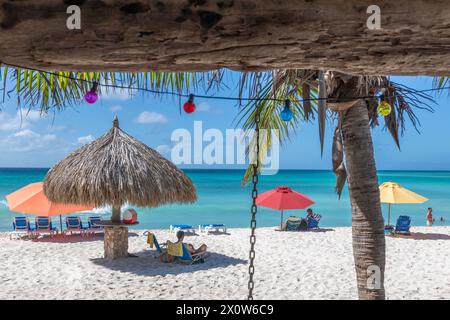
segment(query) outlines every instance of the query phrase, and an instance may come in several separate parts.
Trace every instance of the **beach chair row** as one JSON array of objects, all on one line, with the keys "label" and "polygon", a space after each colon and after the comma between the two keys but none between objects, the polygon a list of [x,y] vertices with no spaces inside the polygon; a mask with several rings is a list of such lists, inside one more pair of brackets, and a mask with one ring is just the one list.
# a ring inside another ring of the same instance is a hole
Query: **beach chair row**
[{"label": "beach chair row", "polygon": [[[36,219],[33,227],[28,217],[15,217],[13,220],[13,231],[10,237],[14,235],[28,235],[30,238],[38,236],[42,234],[47,234],[53,237],[60,231],[55,227],[53,225],[51,218],[38,216]],[[88,235],[92,235],[96,233],[103,232],[103,227],[94,224],[102,219],[97,216],[88,217],[87,222],[87,226],[83,225],[80,217],[77,216],[65,217],[66,229],[61,232],[64,235],[77,233],[83,236]]]},{"label": "beach chair row", "polygon": [[103,226],[96,225],[96,223],[101,221],[101,218],[98,216],[92,216],[88,217],[87,222],[87,226],[84,225],[80,217],[76,216],[66,217],[66,228],[63,232],[63,234],[79,234],[82,236],[94,235],[97,233],[103,233]]},{"label": "beach chair row", "polygon": [[[201,234],[209,234],[211,231],[227,233],[227,229],[226,225],[222,224],[200,224],[198,227],[198,232]],[[183,231],[191,233],[196,234],[196,227],[195,229],[192,225],[182,224],[171,224],[169,227],[171,233],[175,233],[179,231]]]}]

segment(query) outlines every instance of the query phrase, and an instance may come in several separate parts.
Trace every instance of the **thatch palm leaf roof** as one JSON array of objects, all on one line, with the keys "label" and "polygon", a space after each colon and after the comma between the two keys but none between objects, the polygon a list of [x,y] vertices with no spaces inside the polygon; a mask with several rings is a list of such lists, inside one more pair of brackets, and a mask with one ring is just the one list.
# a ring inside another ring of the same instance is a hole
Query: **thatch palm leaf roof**
[{"label": "thatch palm leaf roof", "polygon": [[121,206],[126,203],[142,207],[146,206],[153,207],[170,203],[193,203],[196,199],[196,190],[190,179],[172,163],[163,157],[156,151],[119,129],[117,117],[111,129],[98,139],[78,149],[54,166],[48,173],[44,182],[44,192],[51,201],[63,203]]}]

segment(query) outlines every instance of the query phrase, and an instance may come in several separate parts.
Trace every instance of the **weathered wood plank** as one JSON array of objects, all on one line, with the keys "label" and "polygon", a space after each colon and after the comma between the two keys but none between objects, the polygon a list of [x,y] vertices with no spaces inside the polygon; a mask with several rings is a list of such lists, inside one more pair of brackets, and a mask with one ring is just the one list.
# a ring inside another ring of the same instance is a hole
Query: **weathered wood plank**
[{"label": "weathered wood plank", "polygon": [[[366,10],[373,0],[304,0],[300,1],[252,0],[82,0],[75,1],[49,0],[0,0],[0,61],[7,63],[51,70],[108,70],[112,71],[179,70],[193,71],[224,67],[241,70],[252,70],[272,68],[319,68],[357,74],[415,74],[448,75],[450,70],[450,5],[448,0],[417,0],[375,1],[381,8],[381,30],[368,30],[366,23],[368,16]],[[81,30],[67,30],[66,25],[68,3],[78,3],[81,8]]]}]

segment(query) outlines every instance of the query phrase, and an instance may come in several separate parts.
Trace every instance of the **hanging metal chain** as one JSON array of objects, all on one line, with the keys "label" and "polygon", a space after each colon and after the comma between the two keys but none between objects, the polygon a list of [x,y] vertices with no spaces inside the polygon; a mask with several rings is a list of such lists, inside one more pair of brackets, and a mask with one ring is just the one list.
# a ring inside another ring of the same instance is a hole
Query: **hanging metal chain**
[{"label": "hanging metal chain", "polygon": [[252,164],[253,168],[252,185],[253,183],[252,195],[251,218],[251,232],[250,241],[249,264],[249,273],[248,290],[249,288],[248,300],[253,300],[253,296],[254,282],[253,278],[255,269],[254,267],[255,251],[256,235],[255,237],[256,225],[256,216],[257,210],[256,199],[258,195],[257,185],[259,178],[258,174],[259,164],[259,120],[260,122],[259,110],[256,110],[255,121],[256,127],[255,125],[256,144],[255,148],[256,158],[256,163]]}]

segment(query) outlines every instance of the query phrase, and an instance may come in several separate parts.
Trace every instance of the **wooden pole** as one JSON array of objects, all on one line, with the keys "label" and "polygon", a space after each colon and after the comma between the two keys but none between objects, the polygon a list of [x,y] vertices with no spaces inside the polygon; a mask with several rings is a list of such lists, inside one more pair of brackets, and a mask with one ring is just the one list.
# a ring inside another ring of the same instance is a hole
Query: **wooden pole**
[{"label": "wooden pole", "polygon": [[391,205],[389,202],[388,209],[388,225],[390,225],[390,215],[391,209]]},{"label": "wooden pole", "polygon": [[281,210],[281,217],[280,228],[280,232],[282,230],[283,216],[283,210]]},{"label": "wooden pole", "polygon": [[112,207],[112,212],[111,221],[114,222],[120,222],[121,218],[120,214],[121,208],[120,206],[114,205]]},{"label": "wooden pole", "polygon": [[[208,70],[226,67],[246,71],[257,71],[275,69],[309,69],[338,70],[344,73],[371,75],[400,74],[409,75],[416,74],[448,76],[450,68],[450,29],[448,25],[450,14],[449,1],[399,0],[379,0],[375,2],[381,9],[381,29],[389,31],[369,30],[366,22],[374,15],[365,13],[372,1],[351,0],[341,1],[312,1],[232,0],[196,1],[166,0],[162,1],[136,0],[73,1],[51,0],[26,0],[14,1],[0,0],[0,55],[2,62],[49,70],[80,71],[145,71],[149,70],[180,71],[193,71]],[[67,30],[65,21],[72,16],[66,15],[67,3],[79,3],[82,11],[82,30]]]}]

